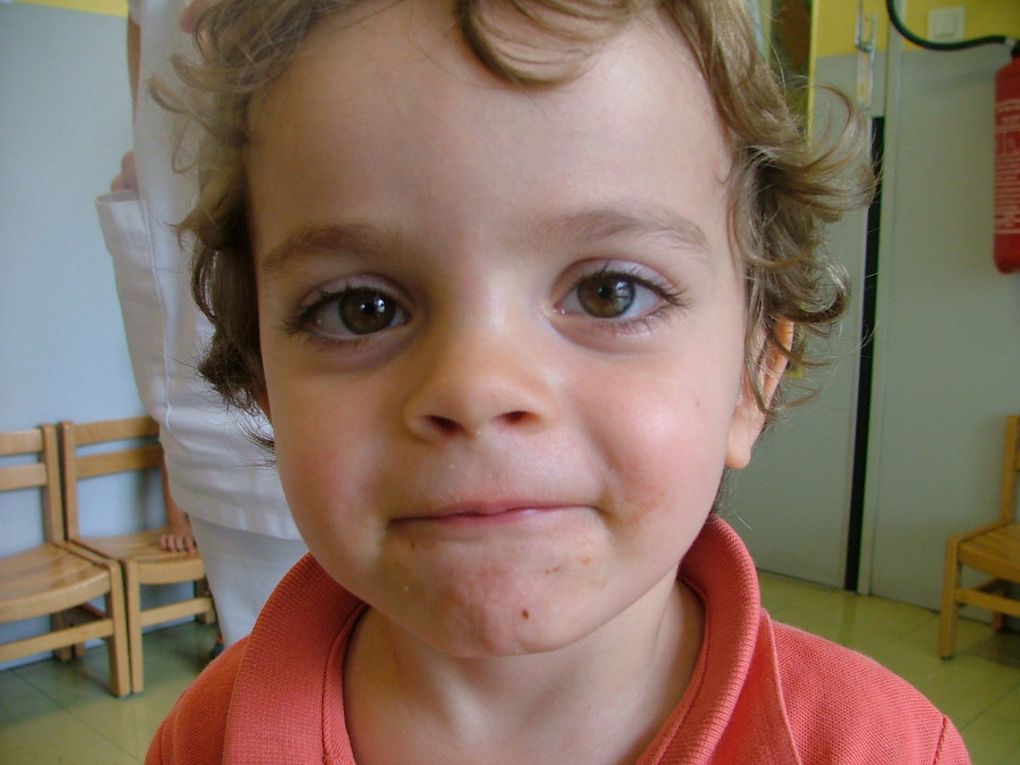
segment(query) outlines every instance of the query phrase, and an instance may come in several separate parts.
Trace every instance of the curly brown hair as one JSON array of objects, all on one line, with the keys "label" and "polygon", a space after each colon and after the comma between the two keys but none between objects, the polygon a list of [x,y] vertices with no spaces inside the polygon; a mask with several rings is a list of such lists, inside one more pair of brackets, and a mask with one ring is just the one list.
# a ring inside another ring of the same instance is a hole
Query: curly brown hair
[{"label": "curly brown hair", "polygon": [[[675,23],[692,50],[728,132],[733,165],[728,181],[730,204],[730,237],[746,280],[746,371],[759,406],[770,420],[782,397],[767,402],[762,393],[762,371],[769,353],[781,352],[794,368],[816,364],[806,353],[808,336],[826,334],[845,309],[847,290],[841,269],[818,254],[825,226],[848,210],[867,205],[874,184],[867,153],[866,135],[852,102],[839,95],[848,112],[842,128],[821,145],[807,141],[801,121],[790,110],[784,88],[771,64],[760,52],[743,0],[453,0],[452,17],[469,49],[491,72],[520,88],[547,88],[573,77],[600,44],[642,12],[654,7]],[[311,29],[323,18],[356,6],[358,0],[217,0],[199,20],[200,63],[177,62],[178,72],[196,96],[186,103],[157,88],[155,96],[170,108],[191,114],[207,131],[197,160],[201,198],[179,229],[194,240],[193,292],[196,301],[211,321],[215,331],[199,371],[228,402],[249,410],[257,407],[255,396],[264,386],[259,340],[255,272],[249,237],[245,153],[250,137],[249,114],[269,85],[285,70]],[[795,326],[793,341],[784,341],[782,327]],[[522,19],[531,33],[524,41],[519,33]]]}]

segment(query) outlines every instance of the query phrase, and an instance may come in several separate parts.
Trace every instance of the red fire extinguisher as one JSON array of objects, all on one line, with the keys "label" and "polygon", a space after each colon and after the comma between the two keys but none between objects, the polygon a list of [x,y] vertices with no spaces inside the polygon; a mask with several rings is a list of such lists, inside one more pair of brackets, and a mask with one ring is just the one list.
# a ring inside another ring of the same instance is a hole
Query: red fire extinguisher
[{"label": "red fire extinguisher", "polygon": [[995,200],[994,255],[997,268],[1005,274],[1020,269],[1020,50],[1014,49],[1011,63],[999,70],[996,77],[995,120]]},{"label": "red fire extinguisher", "polygon": [[1013,37],[994,35],[968,40],[949,42],[936,42],[919,37],[905,26],[897,9],[897,0],[886,0],[887,11],[891,23],[903,37],[924,48],[940,51],[955,51],[991,44],[1012,46],[1012,62],[998,71],[996,79],[994,257],[997,268],[1004,273],[1020,271],[1020,43]]}]

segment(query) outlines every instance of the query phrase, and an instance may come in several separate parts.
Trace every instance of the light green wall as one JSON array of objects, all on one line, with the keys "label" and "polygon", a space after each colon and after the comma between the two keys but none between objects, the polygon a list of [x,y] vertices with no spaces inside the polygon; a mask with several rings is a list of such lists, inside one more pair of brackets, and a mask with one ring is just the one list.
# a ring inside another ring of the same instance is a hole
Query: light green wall
[{"label": "light green wall", "polygon": [[[107,189],[131,140],[129,91],[124,51],[125,27],[123,19],[35,5],[0,4],[0,89],[5,105],[0,127],[0,233],[0,328],[0,431],[27,428],[64,419],[84,421],[142,414],[131,370],[110,257],[104,245],[92,200]],[[0,556],[41,543],[42,530],[34,496],[6,493],[0,499]],[[107,503],[111,533],[121,533],[160,521],[161,506],[150,504],[143,509],[132,489],[117,476],[84,488]],[[11,640],[40,630],[35,622],[0,625],[0,640]]]},{"label": "light green wall", "polygon": [[[878,288],[875,369],[866,498],[864,585],[874,593],[938,609],[946,537],[997,517],[1003,417],[1020,410],[1020,276],[999,274],[992,257],[995,74],[1010,60],[1004,45],[951,53],[923,51],[897,42],[891,53],[879,53],[876,64],[876,95],[869,114],[886,117],[886,159]],[[849,496],[844,494],[846,442],[854,436],[853,424],[839,427],[853,400],[844,395],[840,377],[854,356],[840,355],[834,379],[818,403],[795,415],[762,443],[746,482],[738,484],[738,508],[752,528],[738,527],[765,566],[831,583],[835,556],[839,556]],[[859,301],[864,232],[853,219],[836,230],[833,252],[852,269]],[[855,54],[818,57],[815,79],[853,92],[856,72]],[[995,25],[967,33],[1020,33],[1020,23],[1003,30],[997,23],[1020,16],[1020,3],[990,1],[968,4],[968,21],[974,20],[970,5],[997,12]],[[856,1],[821,0],[821,11],[840,5],[851,42]],[[844,349],[859,339],[857,318],[852,316],[842,339]],[[921,0],[907,0],[916,13]],[[911,23],[926,31],[926,19]]]},{"label": "light green wall", "polygon": [[893,60],[887,105],[887,180],[879,284],[876,384],[867,511],[873,536],[871,581],[873,592],[937,608],[947,535],[991,521],[997,517],[1004,418],[1020,409],[1020,277],[997,272],[992,255],[994,191],[994,85],[996,71],[1010,61],[1007,49],[997,46],[953,53],[908,51]]}]

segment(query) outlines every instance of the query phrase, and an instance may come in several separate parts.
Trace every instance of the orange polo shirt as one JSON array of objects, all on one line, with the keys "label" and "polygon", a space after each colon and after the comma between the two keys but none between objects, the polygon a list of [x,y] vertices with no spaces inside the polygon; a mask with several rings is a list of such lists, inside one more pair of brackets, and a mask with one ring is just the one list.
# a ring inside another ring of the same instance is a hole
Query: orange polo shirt
[{"label": "orange polo shirt", "polygon": [[[949,720],[904,681],[866,657],[812,635],[772,621],[760,604],[758,580],[749,554],[734,530],[715,518],[706,525],[680,567],[679,577],[700,596],[707,622],[699,661],[686,693],[639,760],[637,765],[836,763],[871,765],[953,764],[970,762],[961,738]],[[338,585],[307,555],[286,576],[266,605],[250,638],[236,644],[208,667],[177,702],[152,741],[146,762],[187,765],[217,762],[356,765],[345,725],[341,670],[351,630],[365,605]]]}]

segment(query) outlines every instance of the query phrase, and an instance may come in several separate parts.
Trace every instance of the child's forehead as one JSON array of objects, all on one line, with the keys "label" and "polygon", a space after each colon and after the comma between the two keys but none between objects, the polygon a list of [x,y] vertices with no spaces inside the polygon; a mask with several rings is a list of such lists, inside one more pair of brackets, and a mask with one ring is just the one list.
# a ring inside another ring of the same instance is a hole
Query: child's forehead
[{"label": "child's forehead", "polygon": [[369,34],[402,35],[410,47],[426,45],[434,32],[452,38],[469,27],[471,36],[483,37],[518,63],[541,62],[545,56],[559,57],[589,50],[635,20],[675,28],[677,23],[658,0],[637,0],[623,4],[604,4],[599,0],[572,0],[563,4],[557,0],[422,0],[356,0],[342,5],[337,4],[314,26],[362,31]]},{"label": "child's forehead", "polygon": [[644,44],[657,47],[670,54],[682,54],[685,66],[698,68],[674,17],[658,2],[636,3],[626,11],[603,13],[599,3],[582,1],[564,5],[546,0],[500,0],[471,4],[473,21],[464,22],[465,10],[449,0],[362,0],[335,11],[314,23],[297,56],[321,55],[322,48],[345,50],[349,65],[358,63],[368,82],[386,73],[387,69],[402,62],[429,62],[435,67],[449,69],[451,75],[462,76],[461,65],[469,61],[475,74],[487,82],[503,79],[494,71],[505,65],[527,78],[554,85],[566,83],[587,69],[585,63],[596,57],[616,40],[638,30],[645,37]]},{"label": "child's forehead", "polygon": [[590,210],[660,209],[692,221],[705,232],[706,251],[730,253],[725,221],[729,205],[725,181],[731,160],[726,137],[701,74],[680,33],[637,19],[599,47],[576,77],[545,88],[516,85],[497,78],[474,56],[445,15],[436,15],[433,4],[407,0],[359,17],[329,20],[315,29],[288,70],[273,84],[253,115],[253,135],[248,158],[255,250],[263,255],[294,234],[294,220],[369,221],[383,230],[409,230],[426,240],[451,242],[451,232],[478,242],[518,236],[529,221]]},{"label": "child's forehead", "polygon": [[[449,3],[430,0],[371,0],[325,18],[314,27],[281,78],[269,86],[270,101],[283,90],[286,100],[315,104],[327,100],[344,100],[354,109],[373,100],[417,102],[418,108],[447,109],[451,120],[502,104],[511,112],[530,110],[539,116],[543,105],[585,88],[588,81],[598,78],[601,109],[625,110],[635,88],[662,102],[664,110],[682,98],[685,118],[719,122],[716,107],[693,54],[675,23],[657,10],[637,13],[630,21],[612,27],[615,32],[598,41],[581,43],[538,34],[519,15],[504,11],[491,19],[491,39],[497,55],[524,69],[534,62],[537,75],[554,77],[549,86],[521,86],[505,81],[480,59],[463,38]],[[635,57],[647,63],[639,77],[615,75],[632,69]],[[262,100],[256,102],[252,123],[256,129]],[[578,115],[577,129],[585,129],[584,115]],[[493,8],[510,7],[497,2]]]}]

